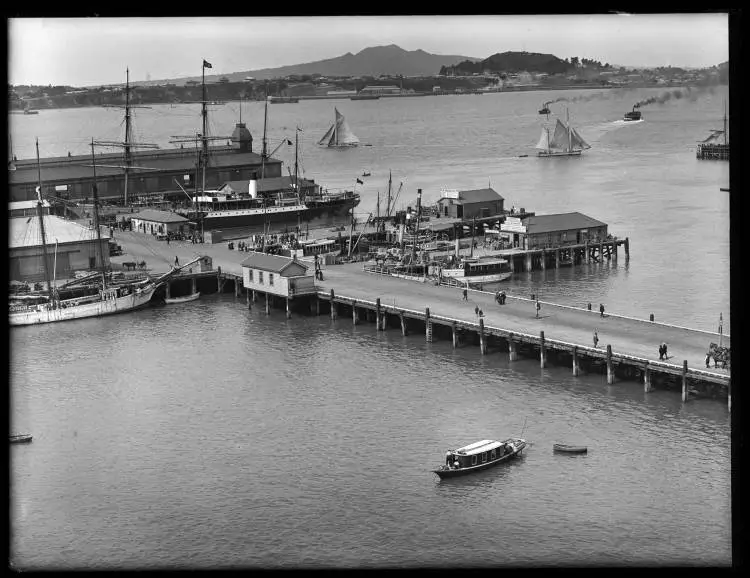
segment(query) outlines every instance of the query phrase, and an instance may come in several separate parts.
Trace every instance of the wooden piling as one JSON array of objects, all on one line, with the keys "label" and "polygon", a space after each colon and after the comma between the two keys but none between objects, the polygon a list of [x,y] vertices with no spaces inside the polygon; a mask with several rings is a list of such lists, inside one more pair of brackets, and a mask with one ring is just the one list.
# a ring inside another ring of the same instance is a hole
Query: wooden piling
[{"label": "wooden piling", "polygon": [[458,331],[456,322],[452,322],[452,341],[453,347],[454,349],[458,347],[459,341]]},{"label": "wooden piling", "polygon": [[585,259],[586,263],[590,263],[591,259],[589,244],[588,239],[585,243],[585,249],[584,247],[585,255]]},{"label": "wooden piling", "polygon": [[292,318],[291,317],[290,301],[289,297],[286,297],[286,318],[288,319]]},{"label": "wooden piling", "polygon": [[546,365],[546,351],[545,342],[544,331],[540,331],[540,367],[543,369]]},{"label": "wooden piling", "polygon": [[356,301],[352,301],[352,324],[356,326],[358,322],[358,317],[356,305]]},{"label": "wooden piling", "polygon": [[614,384],[614,374],[612,360],[612,350],[611,345],[607,344],[606,356],[607,378],[607,384]]},{"label": "wooden piling", "polygon": [[618,245],[617,241],[613,241],[612,246],[612,250],[613,254],[612,255],[614,261],[617,262],[618,254]]},{"label": "wooden piling", "polygon": [[239,297],[240,292],[239,281],[237,278],[235,278],[234,283],[234,293],[235,297]]},{"label": "wooden piling", "polygon": [[541,258],[540,263],[541,261],[541,269],[544,270],[546,269],[546,249],[543,249],[542,251]]},{"label": "wooden piling", "polygon": [[484,329],[484,320],[480,317],[479,323],[479,327],[480,349],[480,354],[485,355],[487,351],[487,347],[485,334]]},{"label": "wooden piling", "polygon": [[651,391],[652,389],[651,376],[651,372],[650,367],[647,361],[644,366],[643,380],[644,382],[644,392],[647,393]]},{"label": "wooden piling", "polygon": [[598,247],[599,255],[599,261],[602,262],[604,261],[604,246],[602,242],[600,242]]},{"label": "wooden piling", "polygon": [[682,379],[682,402],[688,402],[687,376],[688,368],[688,364],[687,360],[683,360]]},{"label": "wooden piling", "polygon": [[560,250],[559,248],[555,250],[555,267],[556,269],[559,268],[560,254]]},{"label": "wooden piling", "polygon": [[532,255],[530,252],[526,254],[526,271],[531,271],[532,269]]},{"label": "wooden piling", "polygon": [[630,238],[626,237],[624,246],[625,248],[625,255],[627,259],[629,256],[629,239]]},{"label": "wooden piling", "polygon": [[579,376],[579,367],[578,348],[573,346],[572,353],[572,370],[573,376]]},{"label": "wooden piling", "polygon": [[517,351],[517,345],[513,338],[512,332],[508,337],[509,351],[509,361],[516,361],[518,356]]},{"label": "wooden piling", "polygon": [[267,292],[265,295],[265,311],[268,316],[270,313],[270,308],[269,295]]},{"label": "wooden piling", "polygon": [[430,318],[430,311],[429,307],[425,307],[425,332],[426,342],[431,343],[432,341],[432,328]]},{"label": "wooden piling", "polygon": [[377,298],[376,301],[376,331],[380,331],[381,329],[381,317],[380,312],[381,306],[381,302],[380,298]]},{"label": "wooden piling", "polygon": [[166,285],[166,297],[167,299],[171,298],[171,282],[167,282]]},{"label": "wooden piling", "polygon": [[401,327],[402,335],[405,336],[407,335],[407,330],[406,319],[403,313],[400,313],[399,315]]},{"label": "wooden piling", "polygon": [[515,260],[513,257],[513,255],[509,255],[509,261],[511,274],[515,272],[515,266],[514,264]]},{"label": "wooden piling", "polygon": [[245,294],[246,296],[246,304],[249,310],[250,309],[252,308],[250,297],[250,291],[248,290],[247,289]]},{"label": "wooden piling", "polygon": [[252,302],[256,302],[257,300],[257,295],[255,290],[253,288],[252,293]]},{"label": "wooden piling", "polygon": [[335,298],[334,289],[330,289],[330,303],[331,307],[330,312],[331,319],[334,320],[337,318],[337,305],[335,302]]},{"label": "wooden piling", "polygon": [[316,315],[319,316],[320,314],[320,298],[318,294],[315,295],[316,309]]},{"label": "wooden piling", "polygon": [[[222,282],[220,275],[217,275],[217,292],[221,293],[222,291]],[[193,278],[194,280],[196,279],[194,278]]]},{"label": "wooden piling", "polygon": [[197,292],[197,279],[194,277],[193,276],[191,286],[192,290],[191,293],[193,294]]}]

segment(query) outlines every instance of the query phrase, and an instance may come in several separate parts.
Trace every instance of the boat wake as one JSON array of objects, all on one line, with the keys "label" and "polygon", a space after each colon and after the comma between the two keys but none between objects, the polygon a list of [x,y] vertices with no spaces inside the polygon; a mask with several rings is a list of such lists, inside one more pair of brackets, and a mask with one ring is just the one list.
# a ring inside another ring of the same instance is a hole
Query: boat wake
[{"label": "boat wake", "polygon": [[626,121],[622,119],[619,119],[612,122],[613,125],[617,126],[634,125],[638,124],[643,123],[645,119],[640,118],[642,119],[631,121]]}]

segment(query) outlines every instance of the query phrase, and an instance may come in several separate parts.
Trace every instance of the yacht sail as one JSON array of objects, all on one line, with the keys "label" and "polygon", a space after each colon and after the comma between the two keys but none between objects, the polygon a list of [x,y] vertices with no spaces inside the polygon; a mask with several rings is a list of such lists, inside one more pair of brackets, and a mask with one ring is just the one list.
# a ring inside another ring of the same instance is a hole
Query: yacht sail
[{"label": "yacht sail", "polygon": [[583,150],[591,148],[590,146],[574,128],[557,118],[555,124],[553,131],[550,127],[543,127],[540,139],[535,148],[539,149],[539,156],[579,156]]},{"label": "yacht sail", "polygon": [[330,147],[338,147],[357,146],[359,143],[359,139],[352,131],[344,116],[335,108],[335,120],[318,144]]}]

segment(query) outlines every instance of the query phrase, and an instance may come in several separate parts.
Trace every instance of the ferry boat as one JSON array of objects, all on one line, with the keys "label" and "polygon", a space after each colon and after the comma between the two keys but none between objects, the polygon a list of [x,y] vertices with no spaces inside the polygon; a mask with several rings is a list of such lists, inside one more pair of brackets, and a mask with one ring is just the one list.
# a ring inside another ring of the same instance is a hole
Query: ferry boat
[{"label": "ferry boat", "polygon": [[461,283],[465,284],[468,288],[491,291],[497,288],[500,283],[510,278],[512,274],[508,260],[500,257],[487,257],[483,258],[464,258],[462,261],[462,266],[456,268],[442,269],[442,276],[453,278]]},{"label": "ferry boat", "polygon": [[640,105],[636,104],[631,112],[625,113],[623,120],[628,122],[642,120],[642,113],[636,110]]},{"label": "ferry boat", "polygon": [[441,479],[460,476],[490,468],[521,454],[527,444],[526,440],[519,438],[510,438],[503,441],[484,440],[453,450],[447,450],[445,464],[432,471]]}]

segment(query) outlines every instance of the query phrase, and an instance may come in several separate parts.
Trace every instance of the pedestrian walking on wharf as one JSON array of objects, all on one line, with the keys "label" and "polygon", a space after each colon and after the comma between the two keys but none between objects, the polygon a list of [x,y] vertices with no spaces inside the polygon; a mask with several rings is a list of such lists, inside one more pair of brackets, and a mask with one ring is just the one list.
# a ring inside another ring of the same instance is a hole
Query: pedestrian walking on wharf
[{"label": "pedestrian walking on wharf", "polygon": [[599,310],[600,312],[600,317],[603,317],[605,309],[603,304],[600,304]]},{"label": "pedestrian walking on wharf", "polygon": [[168,235],[166,241],[167,241],[167,245],[171,244],[170,243],[170,239]]},{"label": "pedestrian walking on wharf", "polygon": [[669,360],[668,359],[667,350],[667,345],[664,341],[659,347],[660,360],[665,359]]},{"label": "pedestrian walking on wharf", "polygon": [[480,318],[484,317],[484,314],[481,308],[478,311],[478,317]]},{"label": "pedestrian walking on wharf", "polygon": [[593,339],[594,347],[597,348],[599,340],[597,330],[595,329],[593,333]]},{"label": "pedestrian walking on wharf", "polygon": [[179,267],[179,263],[178,256],[175,256],[174,265],[175,267]]},{"label": "pedestrian walking on wharf", "polygon": [[539,318],[539,313],[541,306],[538,300],[536,302],[536,318]]},{"label": "pedestrian walking on wharf", "polygon": [[479,314],[479,307],[477,306],[475,306],[475,315],[478,316]]},{"label": "pedestrian walking on wharf", "polygon": [[711,356],[710,352],[706,354],[706,357],[705,362],[706,368],[708,368],[710,367],[709,363],[710,363]]},{"label": "pedestrian walking on wharf", "polygon": [[463,301],[467,301],[468,300],[468,296],[467,289],[463,289]]}]

